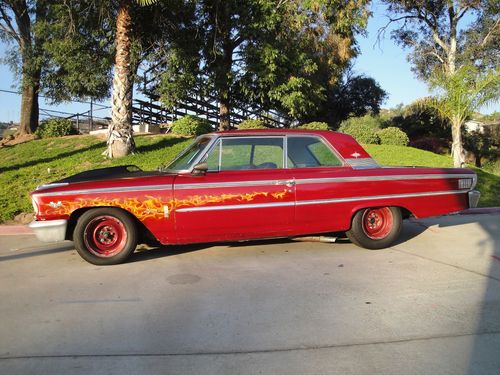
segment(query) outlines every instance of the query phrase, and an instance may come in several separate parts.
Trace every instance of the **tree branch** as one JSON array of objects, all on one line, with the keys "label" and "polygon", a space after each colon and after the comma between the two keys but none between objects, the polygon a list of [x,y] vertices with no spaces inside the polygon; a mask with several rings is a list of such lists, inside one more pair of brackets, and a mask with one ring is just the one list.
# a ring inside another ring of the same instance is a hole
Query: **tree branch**
[{"label": "tree branch", "polygon": [[484,47],[488,42],[488,41],[493,34],[494,34],[500,23],[500,19],[496,19],[495,23],[492,28],[488,31],[487,35],[483,38],[482,42],[480,43],[481,47]]},{"label": "tree branch", "polygon": [[11,22],[10,18],[5,11],[4,7],[0,7],[0,13],[1,17],[5,23],[5,25],[0,23],[0,28],[3,30],[12,37],[19,43],[20,43],[20,38],[18,34],[15,30]]}]

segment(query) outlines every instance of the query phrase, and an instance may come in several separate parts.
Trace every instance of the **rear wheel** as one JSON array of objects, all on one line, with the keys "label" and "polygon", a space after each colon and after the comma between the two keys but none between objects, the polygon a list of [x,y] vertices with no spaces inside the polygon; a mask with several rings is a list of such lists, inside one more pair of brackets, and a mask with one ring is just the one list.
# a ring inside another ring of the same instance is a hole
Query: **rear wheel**
[{"label": "rear wheel", "polygon": [[390,246],[396,240],[399,235],[401,227],[402,217],[400,209],[396,207],[379,207],[377,208],[369,208],[358,211],[354,216],[352,222],[351,229],[346,232],[349,239],[354,243],[359,246],[370,249],[380,249]]},{"label": "rear wheel", "polygon": [[96,208],[86,212],[79,218],[74,231],[73,240],[76,248],[81,257],[92,264],[101,265],[110,265],[124,262],[133,252],[137,245],[137,232],[135,224],[131,217],[125,212],[116,208]]}]

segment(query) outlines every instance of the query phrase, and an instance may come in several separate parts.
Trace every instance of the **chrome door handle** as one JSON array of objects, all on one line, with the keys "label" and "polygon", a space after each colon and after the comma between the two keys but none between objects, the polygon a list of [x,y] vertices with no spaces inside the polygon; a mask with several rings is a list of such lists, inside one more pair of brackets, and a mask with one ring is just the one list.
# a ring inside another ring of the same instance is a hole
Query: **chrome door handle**
[{"label": "chrome door handle", "polygon": [[296,183],[294,179],[290,180],[287,180],[285,183],[287,187],[293,187]]}]

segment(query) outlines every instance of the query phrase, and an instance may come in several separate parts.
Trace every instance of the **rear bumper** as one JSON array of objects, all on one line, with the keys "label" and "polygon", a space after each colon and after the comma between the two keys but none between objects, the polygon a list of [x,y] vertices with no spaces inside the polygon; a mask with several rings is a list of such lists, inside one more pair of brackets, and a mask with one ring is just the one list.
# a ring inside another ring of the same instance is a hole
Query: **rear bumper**
[{"label": "rear bumper", "polygon": [[68,220],[50,220],[48,221],[34,221],[29,224],[29,226],[34,232],[38,240],[45,242],[56,242],[65,240]]},{"label": "rear bumper", "polygon": [[476,208],[478,204],[480,197],[480,192],[476,190],[471,190],[473,191],[468,192],[468,198],[469,208]]}]

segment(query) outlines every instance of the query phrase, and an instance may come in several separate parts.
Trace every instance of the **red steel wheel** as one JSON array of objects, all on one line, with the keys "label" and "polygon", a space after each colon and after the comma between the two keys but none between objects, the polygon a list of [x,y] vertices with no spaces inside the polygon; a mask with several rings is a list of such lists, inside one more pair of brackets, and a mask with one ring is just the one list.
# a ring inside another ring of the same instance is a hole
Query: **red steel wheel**
[{"label": "red steel wheel", "polygon": [[127,233],[124,224],[116,218],[112,216],[98,216],[90,221],[85,228],[84,237],[84,241],[89,251],[96,256],[107,257],[113,256],[122,251],[126,243],[127,237]]},{"label": "red steel wheel", "polygon": [[397,207],[377,207],[373,208],[368,208],[360,210],[355,214],[352,220],[351,229],[345,233],[352,242],[361,247],[372,249],[380,249],[390,246],[396,239],[399,235],[401,227],[402,219],[401,210]]},{"label": "red steel wheel", "polygon": [[379,240],[385,238],[391,231],[393,224],[393,215],[391,211],[387,206],[382,208],[368,209],[363,212],[362,221],[362,227],[365,234],[370,238],[375,240]]},{"label": "red steel wheel", "polygon": [[73,240],[78,253],[87,261],[93,264],[100,265],[108,265],[122,263],[132,254],[136,247],[137,243],[137,232],[134,220],[129,213],[117,208],[109,207],[104,208],[96,208],[85,212],[77,221],[73,235]]}]

